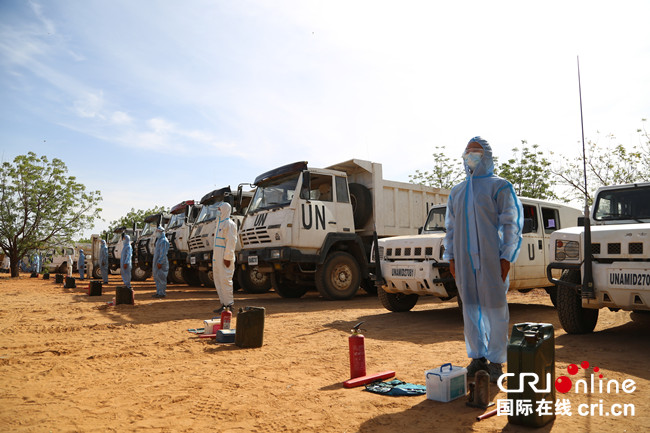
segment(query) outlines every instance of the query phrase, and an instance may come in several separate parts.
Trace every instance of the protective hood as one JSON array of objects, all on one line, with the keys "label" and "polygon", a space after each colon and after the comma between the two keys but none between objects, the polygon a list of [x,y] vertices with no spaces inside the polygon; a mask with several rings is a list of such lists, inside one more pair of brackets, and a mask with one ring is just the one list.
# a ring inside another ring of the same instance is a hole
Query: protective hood
[{"label": "protective hood", "polygon": [[478,143],[483,149],[484,154],[476,169],[472,172],[465,161],[463,161],[464,166],[467,176],[473,176],[475,177],[489,175],[493,175],[494,171],[494,165],[492,151],[491,147],[487,140],[484,139],[479,136],[476,136],[469,140],[468,144],[474,142]]},{"label": "protective hood", "polygon": [[106,247],[107,245],[105,240],[101,240],[101,245],[102,247]]},{"label": "protective hood", "polygon": [[220,211],[221,217],[220,215],[220,220],[225,220],[229,218],[231,214],[232,209],[230,204],[226,202],[224,202],[220,204],[218,208]]},{"label": "protective hood", "polygon": [[123,242],[125,246],[128,245],[130,245],[131,240],[130,239],[130,235],[124,235],[124,239]]}]

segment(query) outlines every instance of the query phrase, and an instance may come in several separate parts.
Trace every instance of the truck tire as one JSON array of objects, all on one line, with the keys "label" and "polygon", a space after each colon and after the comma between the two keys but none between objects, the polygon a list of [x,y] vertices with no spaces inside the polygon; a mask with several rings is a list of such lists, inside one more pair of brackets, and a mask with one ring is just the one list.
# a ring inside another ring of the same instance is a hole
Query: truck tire
[{"label": "truck tire", "polygon": [[142,281],[146,280],[149,273],[146,270],[139,267],[133,267],[132,270],[132,275],[131,277],[133,281]]},{"label": "truck tire", "polygon": [[173,283],[178,284],[185,284],[186,282],[183,276],[183,267],[181,266],[175,265],[171,265],[168,274],[170,277],[170,279]]},{"label": "truck tire", "polygon": [[258,266],[246,266],[246,269],[240,269],[238,277],[239,279],[239,283],[245,293],[254,294],[259,294],[268,292],[271,288],[271,280],[269,274],[265,274],[258,272]]},{"label": "truck tire", "polygon": [[350,197],[353,210],[353,215],[355,227],[357,229],[363,228],[367,223],[372,215],[372,197],[370,191],[364,185],[356,183],[350,183],[349,185]]},{"label": "truck tire", "polygon": [[[568,287],[559,287],[557,293],[557,309],[559,319],[564,330],[569,334],[584,334],[592,332],[597,322],[599,309],[587,309],[582,307],[582,300],[581,295],[574,290]],[[564,270],[559,280],[577,284],[581,282],[580,270]]]},{"label": "truck tire", "polygon": [[206,287],[214,288],[215,287],[213,278],[213,274],[212,270],[208,271],[200,271],[198,272],[199,278],[202,284]]},{"label": "truck tire", "polygon": [[354,257],[346,252],[339,251],[331,254],[327,257],[323,265],[318,266],[315,275],[315,280],[316,286],[319,292],[325,299],[332,300],[343,300],[352,298],[358,292],[360,281],[360,271],[359,266]]},{"label": "truck tire", "polygon": [[182,269],[182,273],[184,281],[190,286],[195,287],[201,287],[201,281],[198,275],[198,271],[195,269],[183,267]]},{"label": "truck tire", "polygon": [[92,271],[92,278],[95,279],[101,279],[102,277],[101,273],[101,269],[98,264],[96,265],[93,264]]},{"label": "truck tire", "polygon": [[280,276],[278,277],[275,273],[271,275],[271,284],[274,290],[280,297],[285,298],[301,298],[308,291],[308,287],[292,281],[284,279]]},{"label": "truck tire", "polygon": [[378,293],[378,297],[384,307],[388,310],[394,312],[406,312],[411,310],[417,303],[419,295],[415,294],[391,293],[386,291],[381,288],[378,288],[377,293]]}]

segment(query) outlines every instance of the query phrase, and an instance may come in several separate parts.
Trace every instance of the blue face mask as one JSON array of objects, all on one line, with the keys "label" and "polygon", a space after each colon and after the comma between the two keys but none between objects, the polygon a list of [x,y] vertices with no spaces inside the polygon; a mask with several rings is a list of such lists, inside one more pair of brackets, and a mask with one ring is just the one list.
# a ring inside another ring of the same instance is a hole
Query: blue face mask
[{"label": "blue face mask", "polygon": [[464,153],[463,157],[466,163],[471,170],[473,170],[477,167],[483,156],[483,153],[479,152],[473,152],[469,153]]}]

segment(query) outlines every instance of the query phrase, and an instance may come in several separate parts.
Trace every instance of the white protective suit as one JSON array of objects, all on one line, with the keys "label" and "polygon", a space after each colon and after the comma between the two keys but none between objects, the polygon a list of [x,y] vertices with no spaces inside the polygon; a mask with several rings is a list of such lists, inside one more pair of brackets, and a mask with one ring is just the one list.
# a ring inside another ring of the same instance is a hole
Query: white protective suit
[{"label": "white protective suit", "polygon": [[[230,219],[231,211],[231,206],[227,203],[221,203],[218,208],[219,211],[217,215],[218,220],[214,240],[212,264],[214,282],[221,304],[228,307],[234,303],[233,288],[233,282],[232,280],[235,268],[235,250],[237,239],[237,227],[234,221]],[[230,260],[230,266],[226,267],[223,260]]]},{"label": "white protective suit", "polygon": [[469,141],[479,143],[485,153],[473,171],[464,163],[467,178],[452,189],[447,205],[445,248],[443,259],[455,261],[456,282],[463,305],[464,331],[468,357],[476,359],[484,357],[494,363],[506,362],[509,325],[509,314],[506,294],[509,287],[509,278],[502,280],[500,258],[513,263],[517,259],[522,241],[523,209],[512,185],[505,179],[495,176],[491,148],[488,142],[480,137],[474,137]]}]

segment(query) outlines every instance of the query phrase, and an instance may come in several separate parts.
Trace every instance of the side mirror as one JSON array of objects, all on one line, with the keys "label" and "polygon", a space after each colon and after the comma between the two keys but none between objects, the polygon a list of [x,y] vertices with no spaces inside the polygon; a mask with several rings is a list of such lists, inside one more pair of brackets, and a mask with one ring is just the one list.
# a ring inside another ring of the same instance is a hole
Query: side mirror
[{"label": "side mirror", "polygon": [[422,234],[423,228],[424,227],[419,227],[418,230],[418,234]]},{"label": "side mirror", "polygon": [[583,216],[581,216],[577,218],[577,226],[582,227],[584,227],[585,223],[585,217]]},{"label": "side mirror", "polygon": [[238,186],[235,201],[236,207],[237,209],[241,209],[241,206],[243,194],[243,185],[241,184],[239,185]]},{"label": "side mirror", "polygon": [[302,172],[302,181],[300,193],[300,198],[305,200],[309,200],[310,198],[310,171],[306,170]]},{"label": "side mirror", "polygon": [[525,234],[533,232],[533,219],[529,218],[524,218],[523,230],[523,234]]}]

